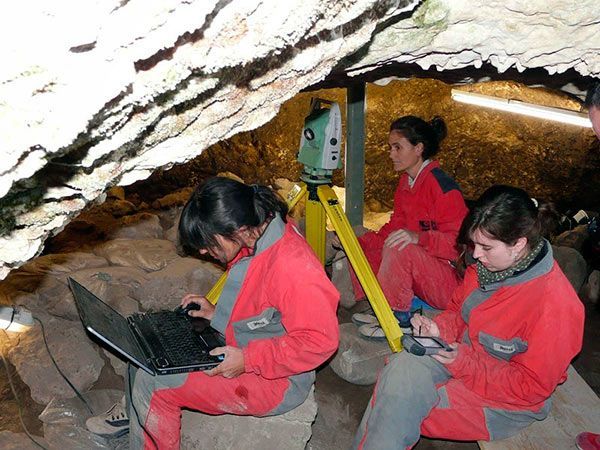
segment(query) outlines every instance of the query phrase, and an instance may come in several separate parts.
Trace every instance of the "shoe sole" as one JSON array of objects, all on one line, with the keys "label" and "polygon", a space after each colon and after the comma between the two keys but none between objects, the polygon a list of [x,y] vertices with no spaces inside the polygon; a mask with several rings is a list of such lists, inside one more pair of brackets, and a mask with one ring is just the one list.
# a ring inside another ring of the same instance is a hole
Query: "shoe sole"
[{"label": "shoe sole", "polygon": [[354,317],[351,317],[351,321],[357,326],[367,325],[374,324],[378,324],[378,322],[376,318],[375,321],[371,322],[366,322],[358,320],[357,319],[356,321]]},{"label": "shoe sole", "polygon": [[112,439],[121,437],[129,433],[129,428],[127,428],[111,434],[92,433],[98,436],[100,436],[104,438]]},{"label": "shoe sole", "polygon": [[386,337],[385,336],[381,337],[371,336],[367,336],[360,333],[359,332],[359,336],[364,339],[366,340],[377,341],[386,341]]}]

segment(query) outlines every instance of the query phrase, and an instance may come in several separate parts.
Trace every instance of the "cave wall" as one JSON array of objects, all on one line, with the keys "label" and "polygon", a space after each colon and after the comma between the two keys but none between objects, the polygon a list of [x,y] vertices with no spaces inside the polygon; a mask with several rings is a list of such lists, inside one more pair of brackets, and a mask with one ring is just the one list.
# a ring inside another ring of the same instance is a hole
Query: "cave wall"
[{"label": "cave wall", "polygon": [[[434,79],[412,79],[403,81],[393,81],[383,86],[367,84],[365,162],[365,196],[367,200],[375,199],[387,206],[391,206],[398,176],[393,170],[389,160],[387,139],[390,122],[403,115],[416,115],[428,120],[437,115],[443,117],[448,127],[448,136],[442,143],[442,150],[438,156],[443,168],[458,181],[466,197],[474,199],[492,184],[504,183],[523,187],[534,196],[559,203],[590,207],[598,206],[597,194],[600,190],[600,153],[592,130],[458,103],[451,99],[450,92],[453,86]],[[248,182],[272,183],[278,177],[298,180],[301,166],[295,160],[304,119],[308,113],[311,97],[320,97],[339,102],[345,110],[345,89],[330,89],[302,93],[283,104],[279,114],[270,122],[253,131],[242,133],[210,147],[191,164],[190,171],[210,168],[213,174],[223,171],[233,171]],[[570,97],[540,88],[536,89],[512,82],[488,82],[459,87],[461,89],[499,97],[509,97],[532,103],[577,110],[581,105]],[[334,173],[334,182],[339,185],[344,183],[343,169]],[[342,128],[346,129],[344,113]]]},{"label": "cave wall", "polygon": [[340,1],[272,0],[120,0],[40,3],[33,0],[16,1],[3,11],[4,25],[0,31],[4,58],[0,73],[0,131],[2,135],[0,173],[0,278],[41,252],[45,238],[56,233],[91,202],[103,200],[106,189],[115,184],[126,185],[148,177],[153,171],[191,160],[211,145],[269,122],[284,102],[336,72],[346,72],[353,77],[395,60],[444,69],[488,63],[498,69],[544,67],[550,74],[572,70],[580,76],[600,77],[599,42],[595,38],[600,15],[596,0],[584,0],[575,4],[557,0],[490,2],[486,0],[352,0]]}]

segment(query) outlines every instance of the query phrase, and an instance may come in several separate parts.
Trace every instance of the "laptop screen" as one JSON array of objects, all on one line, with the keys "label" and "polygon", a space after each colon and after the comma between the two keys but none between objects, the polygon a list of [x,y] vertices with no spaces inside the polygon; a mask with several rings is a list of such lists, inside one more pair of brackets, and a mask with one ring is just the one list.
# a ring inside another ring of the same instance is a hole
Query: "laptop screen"
[{"label": "laptop screen", "polygon": [[138,345],[126,319],[111,307],[105,303],[72,278],[69,278],[69,284],[73,293],[80,317],[85,328],[94,335],[142,367],[147,367],[146,359]]}]

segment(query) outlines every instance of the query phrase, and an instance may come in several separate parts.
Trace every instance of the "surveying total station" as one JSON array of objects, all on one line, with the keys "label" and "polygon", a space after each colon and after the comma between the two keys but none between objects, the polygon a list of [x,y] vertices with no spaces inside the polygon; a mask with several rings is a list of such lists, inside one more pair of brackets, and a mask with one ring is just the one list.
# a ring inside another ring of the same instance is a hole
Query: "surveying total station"
[{"label": "surveying total station", "polygon": [[[402,350],[401,338],[402,334],[399,325],[363,252],[348,220],[331,185],[333,170],[341,168],[341,117],[339,105],[335,102],[312,98],[309,113],[305,120],[297,160],[304,165],[301,176],[302,182],[294,185],[286,199],[290,210],[307,194],[305,217],[306,225],[306,239],[315,252],[321,263],[325,264],[326,234],[326,219],[329,219],[343,247],[380,324],[392,351],[397,352]],[[224,274],[206,296],[209,301],[215,304],[227,278]]]}]

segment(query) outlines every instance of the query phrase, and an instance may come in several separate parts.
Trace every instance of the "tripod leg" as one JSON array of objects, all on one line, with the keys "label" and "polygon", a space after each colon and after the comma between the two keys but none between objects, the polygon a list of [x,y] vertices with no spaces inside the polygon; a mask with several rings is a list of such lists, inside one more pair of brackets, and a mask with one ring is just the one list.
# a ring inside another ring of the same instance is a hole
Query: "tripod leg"
[{"label": "tripod leg", "polygon": [[306,204],[305,220],[306,222],[306,240],[315,252],[321,263],[324,265],[325,261],[326,245],[325,247],[326,227],[326,218],[324,209],[320,201],[308,198]]},{"label": "tripod leg", "polygon": [[388,341],[393,352],[402,351],[401,340],[402,333],[398,324],[375,276],[360,246],[352,228],[332,188],[326,185],[321,185],[317,190],[319,199],[327,216],[331,221],[351,264],[354,269]]}]

